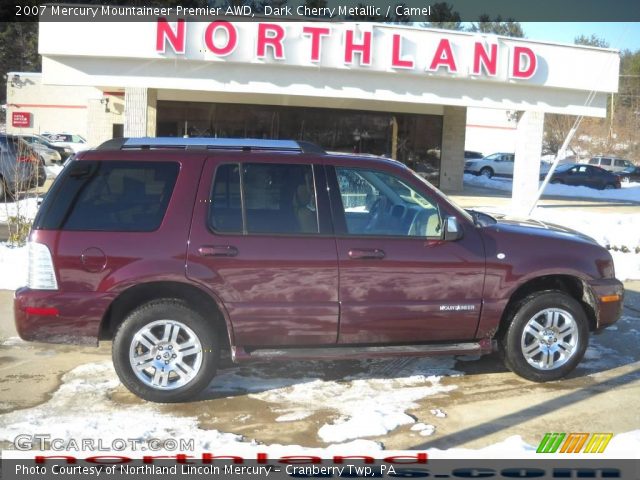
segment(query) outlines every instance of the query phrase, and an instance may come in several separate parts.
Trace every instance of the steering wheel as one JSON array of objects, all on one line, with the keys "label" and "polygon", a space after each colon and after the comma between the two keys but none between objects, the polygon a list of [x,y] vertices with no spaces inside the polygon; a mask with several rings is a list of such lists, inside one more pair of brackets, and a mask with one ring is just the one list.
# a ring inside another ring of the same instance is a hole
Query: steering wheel
[{"label": "steering wheel", "polygon": [[380,218],[384,215],[387,205],[387,201],[385,197],[378,197],[373,203],[371,207],[369,212],[370,216],[370,220],[365,227],[365,231],[369,232],[373,230],[377,225],[380,221]]}]

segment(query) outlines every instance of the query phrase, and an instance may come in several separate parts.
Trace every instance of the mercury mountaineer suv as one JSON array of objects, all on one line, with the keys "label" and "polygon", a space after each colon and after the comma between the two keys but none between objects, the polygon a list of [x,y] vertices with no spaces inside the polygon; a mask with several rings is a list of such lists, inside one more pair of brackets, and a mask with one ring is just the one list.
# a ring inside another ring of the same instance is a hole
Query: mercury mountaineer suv
[{"label": "mercury mountaineer suv", "polygon": [[534,221],[518,221],[460,209],[430,184],[398,161],[368,156],[331,155],[311,143],[288,141],[188,138],[112,139],[94,150],[79,153],[57,178],[39,210],[30,235],[28,285],[15,293],[15,321],[23,340],[97,345],[100,340],[112,340],[113,364],[123,384],[133,393],[152,402],[175,402],[193,399],[211,382],[222,350],[229,349],[232,361],[351,358],[486,353],[498,349],[509,369],[527,379],[539,382],[559,379],[572,371],[584,356],[590,334],[616,322],[621,312],[624,288],[615,277],[611,254],[590,238],[565,228]]}]

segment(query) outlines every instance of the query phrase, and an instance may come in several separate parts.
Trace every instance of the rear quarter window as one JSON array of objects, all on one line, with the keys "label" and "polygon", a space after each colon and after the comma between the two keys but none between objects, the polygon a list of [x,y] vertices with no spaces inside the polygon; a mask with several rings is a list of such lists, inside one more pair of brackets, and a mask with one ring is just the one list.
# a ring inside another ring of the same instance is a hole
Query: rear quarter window
[{"label": "rear quarter window", "polygon": [[34,228],[41,229],[75,231],[107,231],[146,232],[158,229],[163,219],[174,188],[180,166],[174,162],[82,161],[72,163],[65,168],[47,196],[34,223]]}]

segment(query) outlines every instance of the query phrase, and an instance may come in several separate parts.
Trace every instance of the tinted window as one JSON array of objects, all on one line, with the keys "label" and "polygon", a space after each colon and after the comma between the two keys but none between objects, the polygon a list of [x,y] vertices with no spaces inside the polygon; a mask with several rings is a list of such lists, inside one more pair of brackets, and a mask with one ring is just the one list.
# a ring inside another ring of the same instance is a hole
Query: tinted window
[{"label": "tinted window", "polygon": [[[215,178],[212,192],[211,225],[217,232],[244,232],[250,234],[295,234],[318,233],[317,207],[312,166],[308,165],[280,164],[241,164],[231,164],[218,167]],[[244,226],[243,221],[242,208],[244,208]],[[242,195],[239,193],[242,182]]]},{"label": "tinted window", "polygon": [[246,218],[246,229],[248,233],[318,233],[318,226],[316,201],[312,169],[310,165],[258,164],[244,164],[243,169],[243,185],[245,198]]},{"label": "tinted window", "polygon": [[594,165],[598,165],[598,160],[600,159],[596,158],[591,158],[589,162],[589,164]]},{"label": "tinted window", "polygon": [[214,183],[211,198],[210,223],[214,230],[227,233],[234,232],[243,232],[242,210],[239,167],[239,164],[226,164],[218,167],[216,171]]},{"label": "tinted window", "polygon": [[612,160],[609,158],[603,158],[602,157],[600,165],[610,166],[612,164]]},{"label": "tinted window", "polygon": [[142,232],[155,230],[160,226],[173,191],[179,168],[178,163],[154,162],[111,162],[88,161],[84,162],[74,162],[65,168],[47,196],[33,226],[41,229]]},{"label": "tinted window", "polygon": [[356,235],[383,235],[413,237],[439,237],[441,233],[441,222],[437,207],[414,189],[395,176],[378,171],[348,168],[336,168],[336,171],[348,233]]}]

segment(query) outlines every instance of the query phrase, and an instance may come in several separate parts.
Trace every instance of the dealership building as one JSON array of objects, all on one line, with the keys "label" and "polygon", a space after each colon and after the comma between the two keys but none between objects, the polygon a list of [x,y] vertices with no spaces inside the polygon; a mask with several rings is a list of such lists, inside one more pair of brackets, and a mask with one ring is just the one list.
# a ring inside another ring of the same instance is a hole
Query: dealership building
[{"label": "dealership building", "polygon": [[373,23],[263,22],[170,22],[160,19],[156,22],[40,23],[39,50],[42,57],[42,74],[9,73],[8,77],[7,130],[24,132],[69,131],[85,135],[93,146],[116,136],[199,136],[301,139],[314,142],[331,151],[371,153],[395,158],[416,169],[445,191],[461,191],[466,136],[476,144],[497,142],[494,148],[483,148],[484,153],[503,150],[502,137],[516,153],[513,200],[520,205],[530,201],[536,191],[545,112],[605,117],[608,95],[618,89],[619,53],[614,50],[479,34]]}]

